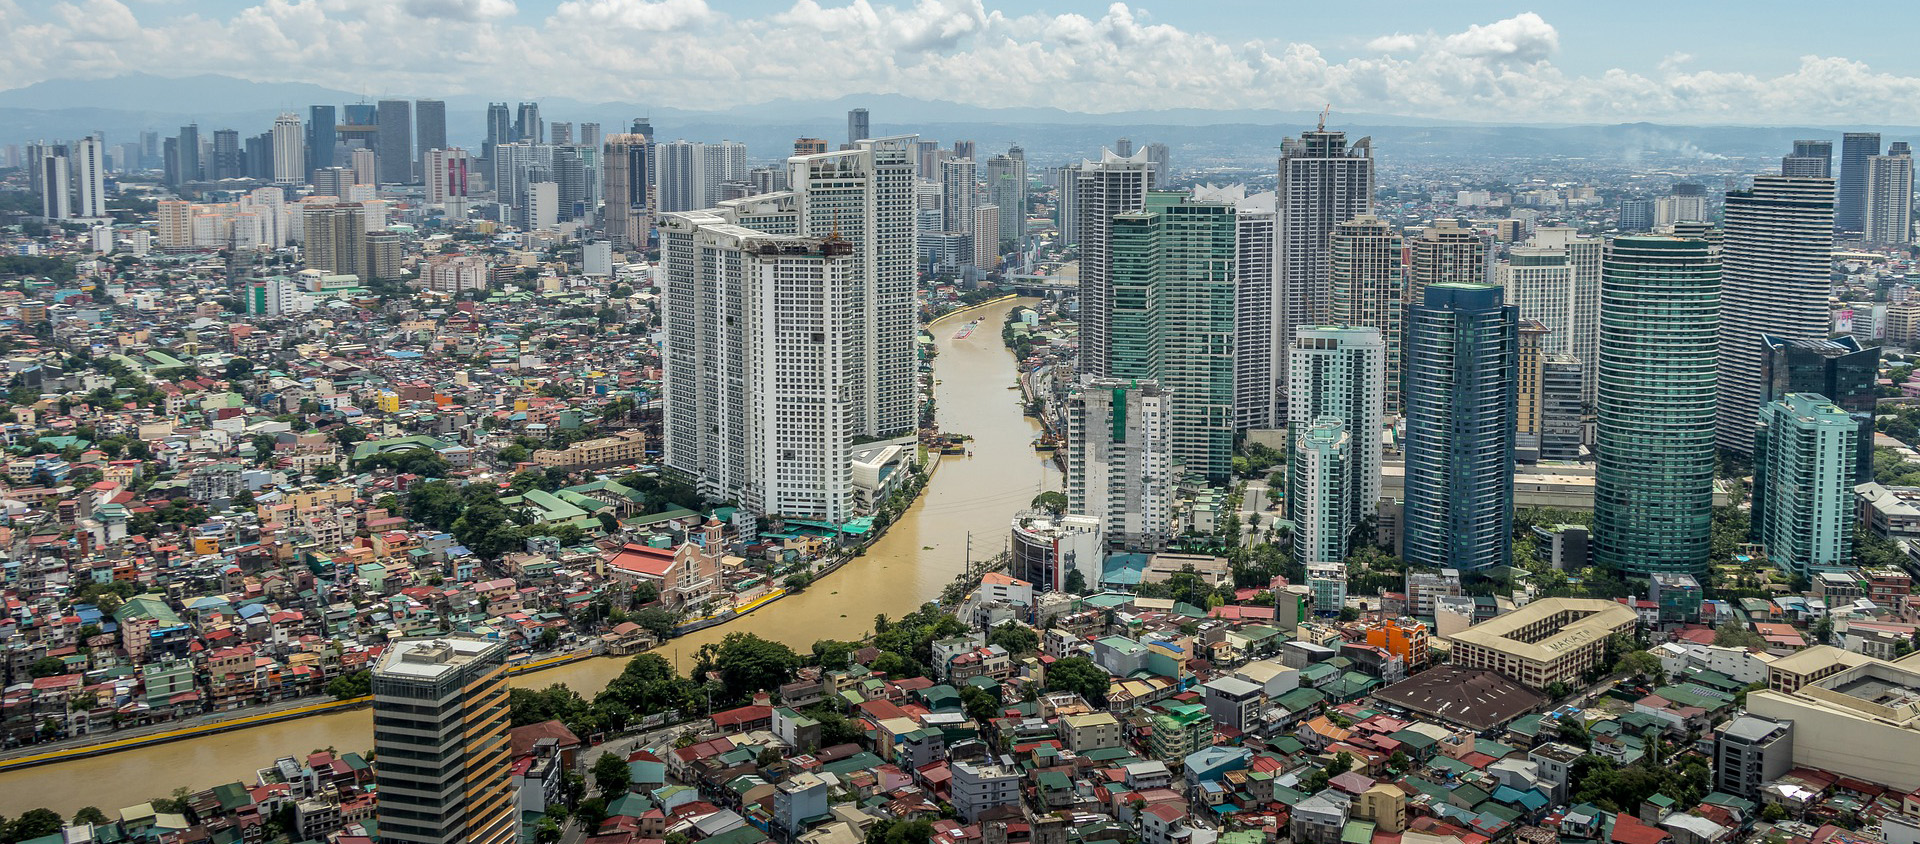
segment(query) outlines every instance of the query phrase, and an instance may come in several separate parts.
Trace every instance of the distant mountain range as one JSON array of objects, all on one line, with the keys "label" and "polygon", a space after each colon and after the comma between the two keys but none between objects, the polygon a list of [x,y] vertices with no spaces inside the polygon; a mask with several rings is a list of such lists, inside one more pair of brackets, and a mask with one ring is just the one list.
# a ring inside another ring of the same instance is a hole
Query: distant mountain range
[{"label": "distant mountain range", "polygon": [[[1094,154],[1118,137],[1174,146],[1177,166],[1256,166],[1273,158],[1281,138],[1312,126],[1319,114],[1305,111],[1174,109],[1095,114],[1040,107],[988,108],[888,94],[847,96],[825,101],[780,100],[723,110],[703,111],[614,102],[588,103],[564,97],[538,98],[547,121],[599,122],[608,133],[621,130],[636,116],[648,116],[661,139],[736,140],[747,144],[753,159],[781,158],[796,136],[844,139],[846,109],[869,108],[875,134],[917,133],[931,139],[971,138],[995,153],[1016,141],[1041,165]],[[238,128],[244,136],[266,131],[277,114],[291,110],[304,118],[309,105],[366,102],[393,95],[352,93],[304,83],[264,83],[216,75],[175,78],[137,74],[102,80],[52,80],[0,92],[0,143],[75,138],[99,130],[111,144],[135,139],[142,130],[170,135],[187,122],[198,123],[205,138],[216,128]],[[1782,154],[1796,137],[1837,139],[1842,128],[1826,127],[1523,124],[1501,125],[1410,116],[1335,112],[1329,124],[1355,135],[1373,135],[1379,156],[1406,160],[1567,157],[1718,169],[1729,159],[1762,159]],[[479,146],[487,98],[468,95],[447,96],[449,140],[472,147]],[[1855,127],[1845,131],[1881,131],[1891,139],[1920,139],[1920,127]]]}]

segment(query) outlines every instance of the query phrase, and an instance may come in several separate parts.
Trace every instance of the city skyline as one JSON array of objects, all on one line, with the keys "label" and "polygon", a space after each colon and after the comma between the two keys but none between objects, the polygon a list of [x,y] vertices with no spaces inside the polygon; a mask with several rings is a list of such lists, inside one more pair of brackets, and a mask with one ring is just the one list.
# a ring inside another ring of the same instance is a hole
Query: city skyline
[{"label": "city skyline", "polygon": [[[0,65],[21,86],[51,80],[100,79],[159,67],[176,74],[221,73],[249,60],[249,79],[329,85],[374,96],[468,94],[644,101],[667,107],[735,107],[781,99],[898,93],[971,105],[1049,107],[1090,114],[1160,108],[1317,110],[1328,102],[1355,114],[1390,114],[1478,122],[1611,122],[1683,118],[1704,123],[1878,123],[1907,119],[1898,105],[1920,94],[1920,71],[1907,66],[1895,32],[1847,29],[1826,22],[1774,32],[1765,15],[1731,15],[1713,7],[1669,10],[1676,18],[1657,31],[1575,8],[1538,13],[1467,4],[1443,10],[1400,10],[1388,21],[1309,13],[1248,31],[1243,15],[1181,5],[1071,3],[1071,10],[1027,14],[975,0],[897,4],[745,3],[717,9],[702,0],[412,0],[401,4],[209,2],[183,8],[90,0],[9,14],[16,43]],[[1098,72],[1120,63],[1154,72],[1162,84],[1142,88],[1132,76]],[[495,67],[478,56],[509,45],[527,61]],[[209,45],[190,57],[167,48],[178,42]],[[1687,38],[1711,24],[1716,39]],[[595,54],[589,65],[559,58]],[[294,53],[275,45],[307,44]],[[983,78],[984,66],[1006,72]]]}]

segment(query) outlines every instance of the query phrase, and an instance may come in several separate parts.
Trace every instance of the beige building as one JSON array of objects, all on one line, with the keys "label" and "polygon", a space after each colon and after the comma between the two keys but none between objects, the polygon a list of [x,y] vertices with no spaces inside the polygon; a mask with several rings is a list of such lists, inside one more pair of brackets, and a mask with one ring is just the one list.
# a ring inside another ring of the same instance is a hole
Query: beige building
[{"label": "beige building", "polygon": [[1769,668],[1768,689],[1748,693],[1747,708],[1752,715],[1793,723],[1793,764],[1821,769],[1905,790],[1920,788],[1920,669],[1911,656],[1901,662],[1886,662],[1828,646],[1814,646],[1775,661]]},{"label": "beige building", "polygon": [[1550,598],[1534,602],[1451,635],[1453,663],[1465,667],[1489,669],[1536,689],[1558,682],[1577,684],[1582,674],[1606,659],[1607,639],[1615,633],[1632,633],[1637,623],[1637,613],[1618,602],[1596,599]]},{"label": "beige building", "polygon": [[644,463],[646,439],[644,433],[638,430],[617,432],[612,436],[583,441],[560,450],[542,449],[535,451],[532,456],[534,462],[543,467],[573,469],[597,468],[625,464]]},{"label": "beige building", "polygon": [[1920,339],[1920,301],[1909,301],[1889,306],[1887,310],[1885,340],[1890,343],[1902,345],[1911,345]]},{"label": "beige building", "polygon": [[1122,747],[1121,724],[1111,713],[1101,713],[1067,716],[1061,720],[1064,726],[1063,737],[1068,748],[1083,755],[1091,750]]}]

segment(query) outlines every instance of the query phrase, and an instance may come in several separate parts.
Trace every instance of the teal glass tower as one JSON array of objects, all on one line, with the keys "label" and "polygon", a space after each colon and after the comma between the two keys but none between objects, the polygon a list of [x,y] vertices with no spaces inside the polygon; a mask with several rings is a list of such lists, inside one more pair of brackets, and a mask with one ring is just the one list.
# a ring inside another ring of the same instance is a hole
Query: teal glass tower
[{"label": "teal glass tower", "polygon": [[1426,286],[1423,301],[1410,308],[1406,337],[1406,463],[1403,558],[1411,566],[1473,570],[1511,564],[1514,450],[1517,433],[1518,306],[1505,304],[1502,287],[1450,282]]},{"label": "teal glass tower", "polygon": [[1610,242],[1603,260],[1600,317],[1594,554],[1596,564],[1630,577],[1670,571],[1704,576],[1708,565],[1712,514],[1721,266],[1717,248],[1704,239],[1656,235],[1620,237]]}]

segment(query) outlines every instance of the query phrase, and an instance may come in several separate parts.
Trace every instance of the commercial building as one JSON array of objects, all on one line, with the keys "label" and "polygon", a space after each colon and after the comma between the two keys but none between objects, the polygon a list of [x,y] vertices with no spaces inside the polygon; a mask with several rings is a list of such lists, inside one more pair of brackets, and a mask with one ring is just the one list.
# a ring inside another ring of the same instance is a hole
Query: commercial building
[{"label": "commercial building", "polygon": [[1243,184],[1222,187],[1198,186],[1193,191],[1194,201],[1230,203],[1235,206],[1236,230],[1234,328],[1234,431],[1275,428],[1286,420],[1275,415],[1286,364],[1287,342],[1275,334],[1274,242],[1275,224],[1275,196],[1271,191],[1248,195]]},{"label": "commercial building", "polygon": [[1510,563],[1517,403],[1518,331],[1517,307],[1504,303],[1500,287],[1445,283],[1427,287],[1424,301],[1411,309],[1408,330],[1406,409],[1406,487],[1401,554],[1411,565],[1472,570]]},{"label": "commercial building", "polygon": [[1631,635],[1638,621],[1637,613],[1622,603],[1602,599],[1546,598],[1523,605],[1515,610],[1452,634],[1452,663],[1463,667],[1490,669],[1532,688],[1543,689],[1557,682],[1576,686],[1585,672],[1605,663],[1609,637],[1620,632]]},{"label": "commercial building", "polygon": [[1671,570],[1703,575],[1708,561],[1715,461],[1714,427],[1721,271],[1717,250],[1706,240],[1671,236],[1628,236],[1611,241],[1603,270],[1596,459],[1594,554],[1597,565],[1632,575]]},{"label": "commercial building", "polygon": [[508,688],[505,666],[506,643],[472,636],[451,636],[434,639],[399,639],[388,644],[372,671],[376,800],[376,814],[382,839],[409,844],[503,844],[516,840],[519,825],[511,794]]},{"label": "commercial building", "polygon": [[1084,589],[1098,586],[1106,553],[1106,530],[1102,519],[1093,516],[1068,514],[1056,516],[1042,511],[1029,511],[1015,517],[1011,526],[1009,572],[1015,577],[1031,583],[1041,591],[1066,591],[1072,574],[1078,572]]},{"label": "commercial building", "polygon": [[[1297,329],[1288,352],[1288,393],[1295,398],[1286,408],[1289,430],[1305,431],[1323,417],[1337,419],[1350,438],[1345,497],[1351,509],[1348,524],[1356,524],[1375,512],[1380,496],[1386,352],[1378,329],[1329,326],[1305,326]],[[1305,513],[1296,514],[1291,502],[1306,493],[1289,490],[1289,517],[1298,521]]]},{"label": "commercial building", "polygon": [[1776,660],[1768,666],[1768,688],[1747,694],[1748,715],[1791,724],[1792,765],[1816,768],[1906,791],[1920,788],[1920,688],[1920,674],[1910,664],[1888,662],[1818,644]]},{"label": "commercial building", "polygon": [[604,207],[603,220],[605,235],[617,246],[624,248],[644,246],[651,223],[651,213],[653,209],[654,151],[652,139],[646,135],[619,133],[606,136],[602,165]]},{"label": "commercial building", "polygon": [[986,163],[985,180],[986,202],[997,209],[999,238],[1023,244],[1026,234],[1027,196],[1028,184],[1024,158],[1008,154],[992,156]]},{"label": "commercial building", "polygon": [[1487,234],[1462,226],[1458,220],[1440,219],[1405,241],[1408,255],[1407,303],[1424,301],[1424,289],[1430,285],[1448,282],[1474,284],[1489,283],[1492,264],[1490,238]]},{"label": "commercial building", "polygon": [[1136,550],[1159,550],[1172,538],[1174,492],[1170,397],[1153,381],[1085,378],[1069,392],[1067,403],[1068,428],[1066,486],[1069,513],[1091,516],[1103,523],[1109,544]]},{"label": "commercial building", "polygon": [[1716,427],[1716,445],[1743,454],[1751,454],[1762,393],[1763,335],[1787,340],[1822,339],[1828,334],[1831,254],[1833,247],[1833,184],[1829,178],[1757,175],[1751,190],[1727,193],[1722,257],[1723,274]]},{"label": "commercial building", "polygon": [[1877,133],[1855,132],[1843,134],[1841,168],[1835,210],[1835,227],[1837,231],[1864,232],[1866,219],[1866,198],[1869,179],[1870,160],[1881,154],[1881,136]]},{"label": "commercial building", "polygon": [[1865,199],[1864,236],[1868,243],[1881,246],[1904,246],[1912,243],[1914,162],[1909,145],[1905,142],[1895,142],[1889,146],[1886,154],[1869,158]]},{"label": "commercial building", "polygon": [[1100,161],[1087,160],[1063,168],[1061,175],[1061,243],[1080,245],[1079,276],[1080,315],[1079,338],[1080,372],[1101,378],[1112,374],[1112,348],[1114,333],[1109,323],[1114,310],[1112,234],[1115,216],[1143,209],[1147,191],[1153,187],[1150,165],[1143,152],[1125,157],[1104,149]]},{"label": "commercial building", "polygon": [[379,182],[393,184],[413,184],[414,152],[412,146],[412,102],[404,100],[382,100],[377,103],[377,123],[376,150]]},{"label": "commercial building", "polygon": [[983,813],[994,808],[1021,805],[1021,773],[1018,769],[986,763],[954,762],[951,766],[951,802],[956,813],[963,822],[972,823]]},{"label": "commercial building", "polygon": [[413,106],[415,122],[415,159],[424,163],[428,150],[447,148],[446,127],[446,108],[444,100],[430,99],[415,100]]},{"label": "commercial building", "polygon": [[1330,279],[1329,302],[1330,325],[1377,328],[1386,349],[1384,413],[1399,414],[1401,405],[1403,341],[1402,325],[1405,308],[1401,237],[1391,227],[1373,215],[1361,215],[1336,225],[1332,233],[1328,262]]},{"label": "commercial building", "polygon": [[586,469],[646,463],[646,435],[640,430],[619,431],[611,436],[596,438],[575,443],[563,449],[540,449],[533,452],[532,459],[538,465],[549,468]]},{"label": "commercial building", "polygon": [[1585,367],[1579,359],[1570,355],[1543,354],[1540,361],[1539,416],[1539,457],[1542,462],[1579,460],[1584,439],[1583,432]]},{"label": "commercial building", "polygon": [[1754,534],[1766,547],[1768,561],[1792,575],[1810,578],[1817,572],[1853,569],[1852,538],[1855,525],[1855,474],[1859,428],[1852,416],[1819,395],[1791,392],[1761,407],[1756,432],[1752,512]]},{"label": "commercial building", "polygon": [[1329,267],[1332,235],[1337,225],[1371,212],[1375,181],[1370,138],[1362,138],[1349,145],[1345,133],[1322,128],[1283,140],[1278,169],[1276,240],[1276,294],[1275,335],[1283,344],[1299,327],[1328,324],[1331,297]]},{"label": "commercial building", "polygon": [[1760,373],[1762,403],[1771,402],[1790,393],[1806,393],[1822,396],[1852,416],[1859,430],[1857,463],[1855,469],[1856,484],[1866,482],[1872,478],[1873,419],[1878,405],[1877,381],[1879,377],[1880,348],[1863,348],[1859,341],[1848,334],[1828,339],[1815,337],[1792,340],[1763,334],[1759,340],[1763,350]]},{"label": "commercial building", "polygon": [[1293,446],[1288,467],[1288,489],[1289,514],[1293,522],[1292,551],[1294,559],[1308,565],[1343,561],[1347,557],[1348,540],[1354,524],[1354,508],[1352,498],[1357,492],[1351,473],[1353,455],[1352,438],[1339,417],[1326,416],[1318,418],[1307,428],[1292,434]]},{"label": "commercial building", "polygon": [[1751,715],[1742,715],[1735,718],[1714,736],[1714,790],[1751,800],[1760,800],[1760,785],[1778,779],[1793,767],[1793,724]]},{"label": "commercial building", "polygon": [[1345,604],[1348,586],[1348,570],[1343,562],[1318,562],[1306,564],[1305,569],[1308,591],[1316,614],[1330,617],[1338,614]]},{"label": "commercial building", "polygon": [[1803,176],[1821,178],[1831,178],[1833,174],[1831,169],[1833,146],[1832,141],[1816,140],[1795,140],[1793,144],[1792,152],[1782,158],[1781,175],[1790,176]]},{"label": "commercial building", "polygon": [[1235,378],[1231,338],[1234,331],[1236,282],[1233,271],[1236,242],[1234,205],[1194,201],[1182,192],[1148,191],[1141,210],[1116,214],[1111,220],[1111,261],[1108,311],[1104,320],[1110,328],[1107,370],[1113,378],[1151,379],[1177,398],[1170,408],[1174,453],[1186,472],[1206,478],[1210,483],[1224,483],[1231,475]]}]

